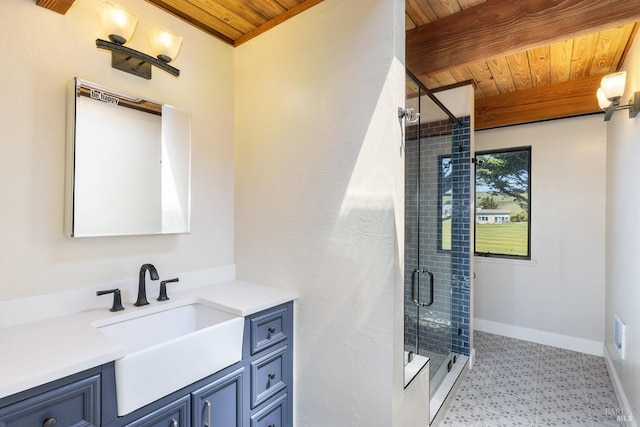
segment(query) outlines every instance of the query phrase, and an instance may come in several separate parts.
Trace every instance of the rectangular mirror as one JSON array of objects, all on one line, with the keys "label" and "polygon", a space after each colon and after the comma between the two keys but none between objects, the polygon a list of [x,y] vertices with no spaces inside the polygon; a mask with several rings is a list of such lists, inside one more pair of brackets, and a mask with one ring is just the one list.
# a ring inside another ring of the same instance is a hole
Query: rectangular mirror
[{"label": "rectangular mirror", "polygon": [[66,235],[76,237],[189,233],[190,227],[191,113],[172,106],[144,99],[77,78],[70,85],[68,105],[65,228]]}]

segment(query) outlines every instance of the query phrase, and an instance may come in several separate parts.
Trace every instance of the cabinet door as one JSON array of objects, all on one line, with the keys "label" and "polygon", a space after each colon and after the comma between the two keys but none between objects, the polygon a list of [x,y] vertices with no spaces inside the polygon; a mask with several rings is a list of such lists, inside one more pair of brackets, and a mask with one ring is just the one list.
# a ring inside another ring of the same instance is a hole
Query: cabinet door
[{"label": "cabinet door", "polygon": [[187,395],[179,399],[127,425],[126,427],[190,427],[190,396]]},{"label": "cabinet door", "polygon": [[233,372],[215,380],[211,383],[199,389],[192,393],[193,403],[193,413],[192,415],[194,427],[243,427],[243,381],[245,368],[241,367]]},{"label": "cabinet door", "polygon": [[51,426],[70,426],[79,427],[100,426],[100,376],[96,375],[91,377],[48,391],[0,409],[0,427]]}]

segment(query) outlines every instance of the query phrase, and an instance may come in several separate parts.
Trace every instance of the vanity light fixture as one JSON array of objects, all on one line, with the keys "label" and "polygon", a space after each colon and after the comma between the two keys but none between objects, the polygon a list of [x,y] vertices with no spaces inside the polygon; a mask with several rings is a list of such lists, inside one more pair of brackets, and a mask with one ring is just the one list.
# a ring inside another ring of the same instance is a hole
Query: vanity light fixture
[{"label": "vanity light fixture", "polygon": [[609,121],[616,110],[629,109],[629,118],[635,118],[640,111],[640,90],[634,93],[628,104],[624,105],[620,105],[620,99],[624,92],[626,81],[626,72],[620,72],[604,76],[601,81],[601,85],[596,92],[599,106],[605,113],[604,121]]},{"label": "vanity light fixture", "polygon": [[112,67],[131,74],[151,80],[151,64],[177,77],[181,73],[178,69],[168,64],[177,56],[182,44],[182,38],[160,27],[153,28],[149,33],[149,39],[154,57],[130,48],[123,45],[131,38],[135,30],[138,18],[134,13],[120,6],[105,1],[99,8],[100,22],[110,41],[97,39],[95,44],[99,48],[112,51]]}]

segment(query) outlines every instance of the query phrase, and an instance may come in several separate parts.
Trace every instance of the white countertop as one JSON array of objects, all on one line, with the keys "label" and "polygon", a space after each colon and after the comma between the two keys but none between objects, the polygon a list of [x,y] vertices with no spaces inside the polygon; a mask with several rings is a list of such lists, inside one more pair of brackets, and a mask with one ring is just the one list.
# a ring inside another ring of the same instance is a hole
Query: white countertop
[{"label": "white countertop", "polygon": [[[123,303],[125,311],[114,313],[109,311],[110,303],[102,309],[97,309],[0,328],[0,399],[7,396],[116,360],[124,355],[125,348],[97,330],[90,324],[115,316],[134,311],[140,312],[163,304],[148,296],[151,305],[143,307],[135,307],[131,304]],[[207,301],[220,309],[236,315],[245,316],[296,299],[297,295],[294,291],[242,281],[235,280],[227,282],[181,290],[168,288],[170,302],[176,302],[182,299],[199,298]]]}]

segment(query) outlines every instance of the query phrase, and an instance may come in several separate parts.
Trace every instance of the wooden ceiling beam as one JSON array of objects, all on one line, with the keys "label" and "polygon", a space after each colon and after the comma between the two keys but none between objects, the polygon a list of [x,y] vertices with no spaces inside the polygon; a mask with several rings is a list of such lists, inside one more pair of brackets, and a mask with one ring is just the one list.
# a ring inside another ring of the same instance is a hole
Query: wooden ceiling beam
[{"label": "wooden ceiling beam", "polygon": [[475,130],[479,130],[518,124],[575,116],[600,112],[596,97],[596,90],[600,85],[601,75],[589,77],[557,83],[553,85],[544,85],[529,89],[475,100]]},{"label": "wooden ceiling beam", "polygon": [[414,75],[435,74],[450,69],[472,64],[479,61],[512,54],[544,45],[634,22],[640,20],[640,9],[636,0],[530,0],[526,1],[502,0],[487,0],[487,1],[454,14],[407,31],[406,42],[406,66]]}]

